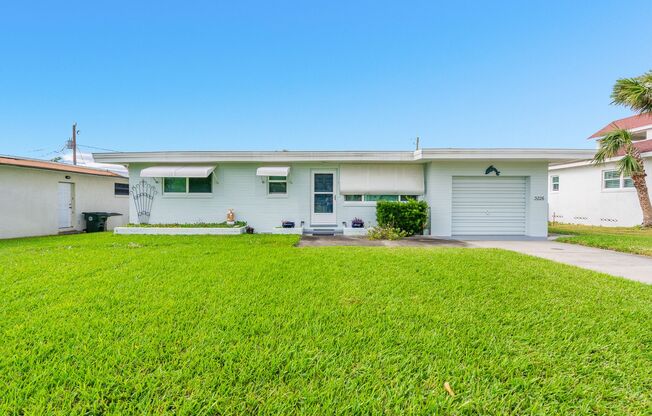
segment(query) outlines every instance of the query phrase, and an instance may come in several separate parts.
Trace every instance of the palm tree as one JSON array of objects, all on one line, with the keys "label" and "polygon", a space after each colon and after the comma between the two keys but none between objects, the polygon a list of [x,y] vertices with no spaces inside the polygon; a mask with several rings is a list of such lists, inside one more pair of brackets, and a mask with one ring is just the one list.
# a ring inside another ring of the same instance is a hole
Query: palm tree
[{"label": "palm tree", "polygon": [[[643,214],[643,227],[652,227],[652,207],[646,183],[646,174],[640,152],[633,143],[632,136],[630,132],[615,125],[615,129],[608,133],[599,140],[599,147],[594,157],[594,163],[599,164],[605,163],[606,160],[617,156],[622,152],[623,156],[617,163],[617,170],[621,175],[631,177],[635,187]],[[619,79],[614,86],[612,94],[612,104],[622,105],[640,113],[652,113],[652,71],[650,71],[639,77]]]},{"label": "palm tree", "polygon": [[617,170],[621,175],[631,177],[638,195],[639,202],[643,213],[643,227],[652,227],[652,204],[651,204],[646,183],[646,174],[640,152],[634,145],[631,133],[627,130],[621,129],[617,129],[608,133],[599,140],[599,148],[594,157],[594,162],[598,164],[603,164],[608,159],[618,156],[622,148],[624,154],[617,164]]},{"label": "palm tree", "polygon": [[619,79],[614,86],[613,91],[611,96],[612,100],[612,104],[622,105],[628,107],[632,110],[641,113],[652,113],[652,71],[650,71],[639,77]]}]

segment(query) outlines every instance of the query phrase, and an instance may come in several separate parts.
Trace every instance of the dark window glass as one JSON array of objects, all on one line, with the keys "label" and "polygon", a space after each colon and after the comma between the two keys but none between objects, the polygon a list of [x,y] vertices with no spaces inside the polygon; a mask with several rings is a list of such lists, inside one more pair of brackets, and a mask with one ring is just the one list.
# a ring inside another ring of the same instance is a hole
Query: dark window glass
[{"label": "dark window glass", "polygon": [[120,183],[115,183],[114,186],[114,195],[119,196],[128,196],[129,194],[129,186],[128,184]]},{"label": "dark window glass", "polygon": [[384,201],[398,201],[398,195],[365,195],[365,201],[369,202]]},{"label": "dark window glass", "polygon": [[318,174],[318,173],[314,175],[314,192],[333,192],[333,174]]},{"label": "dark window glass", "polygon": [[186,193],[186,178],[164,178],[164,193]]},{"label": "dark window glass", "polygon": [[362,195],[345,195],[345,201],[350,202],[361,202],[362,200]]},{"label": "dark window glass", "polygon": [[189,178],[189,193],[212,193],[212,174],[205,178]]},{"label": "dark window glass", "polygon": [[314,194],[314,213],[333,213],[333,194]]},{"label": "dark window glass", "polygon": [[270,194],[286,194],[287,192],[287,182],[269,182],[268,185],[268,190]]}]

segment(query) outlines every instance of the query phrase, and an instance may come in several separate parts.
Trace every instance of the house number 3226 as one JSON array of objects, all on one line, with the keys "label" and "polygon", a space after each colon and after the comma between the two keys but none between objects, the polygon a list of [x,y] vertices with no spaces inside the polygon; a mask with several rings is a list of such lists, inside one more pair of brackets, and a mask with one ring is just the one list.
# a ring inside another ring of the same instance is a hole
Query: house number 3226
[{"label": "house number 3226", "polygon": [[537,201],[543,201],[545,199],[544,196],[534,196],[534,200]]}]

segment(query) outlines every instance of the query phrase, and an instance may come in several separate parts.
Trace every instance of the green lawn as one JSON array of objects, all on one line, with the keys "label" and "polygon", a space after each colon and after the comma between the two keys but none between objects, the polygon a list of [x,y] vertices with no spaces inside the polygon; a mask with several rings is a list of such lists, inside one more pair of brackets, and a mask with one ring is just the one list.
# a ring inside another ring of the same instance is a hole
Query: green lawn
[{"label": "green lawn", "polygon": [[[253,413],[524,414],[650,414],[652,410],[652,287],[576,268],[501,250],[350,247],[295,248],[296,236],[123,236],[96,234],[0,241],[0,414],[249,414]],[[451,398],[442,387],[448,381],[457,395]]]},{"label": "green lawn", "polygon": [[558,224],[549,227],[549,233],[564,234],[571,235],[568,237],[561,237],[558,241],[577,244],[643,255],[652,256],[652,229],[646,229],[634,227],[606,227],[588,226],[565,224]]}]

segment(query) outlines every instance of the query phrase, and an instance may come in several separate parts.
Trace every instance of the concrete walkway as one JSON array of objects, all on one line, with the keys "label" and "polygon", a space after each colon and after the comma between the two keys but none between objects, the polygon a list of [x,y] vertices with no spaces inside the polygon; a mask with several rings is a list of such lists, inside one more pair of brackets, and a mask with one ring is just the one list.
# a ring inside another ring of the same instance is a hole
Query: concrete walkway
[{"label": "concrete walkway", "polygon": [[648,257],[589,247],[552,241],[467,241],[468,247],[489,248],[497,248],[510,250],[584,268],[645,283],[652,284],[652,258]]}]

